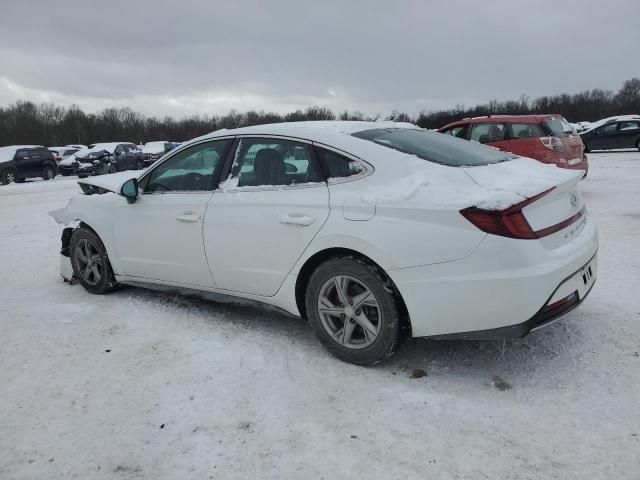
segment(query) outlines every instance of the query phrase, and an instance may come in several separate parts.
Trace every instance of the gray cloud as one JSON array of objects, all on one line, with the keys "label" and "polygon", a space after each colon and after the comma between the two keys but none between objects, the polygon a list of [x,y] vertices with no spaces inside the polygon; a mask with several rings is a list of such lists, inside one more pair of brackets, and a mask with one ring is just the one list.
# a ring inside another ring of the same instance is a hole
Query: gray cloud
[{"label": "gray cloud", "polygon": [[415,114],[420,110],[526,95],[534,96],[597,87],[617,89],[624,80],[638,74],[636,56],[640,38],[640,4],[637,0],[544,2],[536,4],[513,1],[320,1],[201,1],[162,2],[157,0],[117,1],[0,1],[0,105],[22,98],[79,104],[90,111],[112,105],[128,105],[149,114],[223,113],[231,108],[285,111],[317,103],[337,110],[347,108],[372,113],[399,109]]}]

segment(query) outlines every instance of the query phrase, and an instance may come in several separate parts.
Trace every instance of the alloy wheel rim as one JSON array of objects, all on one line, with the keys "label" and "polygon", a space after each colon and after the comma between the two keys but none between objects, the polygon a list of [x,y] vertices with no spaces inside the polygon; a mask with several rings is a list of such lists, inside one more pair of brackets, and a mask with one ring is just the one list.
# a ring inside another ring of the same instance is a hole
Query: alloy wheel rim
[{"label": "alloy wheel rim", "polygon": [[14,183],[16,178],[14,173],[12,172],[7,172],[6,176],[8,183]]},{"label": "alloy wheel rim", "polygon": [[75,258],[78,274],[87,284],[94,286],[98,284],[102,277],[103,267],[102,260],[95,245],[87,239],[82,239],[76,244],[75,251]]},{"label": "alloy wheel rim", "polygon": [[53,172],[51,168],[47,168],[46,172],[46,176],[48,179],[52,179],[53,177]]},{"label": "alloy wheel rim", "polygon": [[317,308],[323,327],[335,342],[350,349],[361,349],[370,346],[378,337],[381,325],[381,311],[376,297],[366,285],[356,278],[345,275],[337,275],[327,280],[320,290]]}]

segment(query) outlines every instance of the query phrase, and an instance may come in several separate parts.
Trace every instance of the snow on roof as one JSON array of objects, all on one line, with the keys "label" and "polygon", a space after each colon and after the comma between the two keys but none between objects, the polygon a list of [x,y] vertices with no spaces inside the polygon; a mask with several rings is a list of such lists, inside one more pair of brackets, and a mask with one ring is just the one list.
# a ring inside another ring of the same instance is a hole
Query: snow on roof
[{"label": "snow on roof", "polygon": [[0,147],[0,162],[4,162],[7,161],[12,160],[15,155],[16,151],[22,148],[28,148],[43,147],[40,145],[12,145],[10,146]]},{"label": "snow on roof", "polygon": [[293,136],[323,143],[329,143],[333,139],[369,129],[394,128],[403,128],[420,129],[415,125],[410,123],[386,121],[379,122],[351,121],[305,121],[303,122],[289,122],[258,125],[233,129],[222,129],[192,140],[193,141],[229,135],[241,135],[245,134]]},{"label": "snow on roof", "polygon": [[169,142],[165,141],[151,141],[153,142],[148,142],[143,146],[142,151],[144,153],[152,153],[150,154],[164,152],[165,148],[165,144]]}]

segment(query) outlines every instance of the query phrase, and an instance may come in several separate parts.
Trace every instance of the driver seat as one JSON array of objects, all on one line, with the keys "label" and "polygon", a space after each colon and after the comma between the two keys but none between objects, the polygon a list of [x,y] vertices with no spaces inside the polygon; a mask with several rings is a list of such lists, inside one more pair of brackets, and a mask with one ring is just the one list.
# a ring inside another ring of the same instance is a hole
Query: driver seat
[{"label": "driver seat", "polygon": [[259,151],[256,155],[254,161],[254,165],[255,185],[279,185],[283,183],[286,169],[284,161],[280,153],[273,149],[266,148]]}]

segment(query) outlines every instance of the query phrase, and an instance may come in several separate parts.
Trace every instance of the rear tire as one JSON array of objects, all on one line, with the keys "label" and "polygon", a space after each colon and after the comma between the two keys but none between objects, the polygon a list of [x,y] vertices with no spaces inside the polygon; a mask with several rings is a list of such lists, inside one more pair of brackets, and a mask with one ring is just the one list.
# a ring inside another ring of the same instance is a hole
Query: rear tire
[{"label": "rear tire", "polygon": [[588,143],[584,142],[584,152],[588,152],[587,153],[591,151],[591,150],[588,145]]},{"label": "rear tire", "polygon": [[42,179],[46,181],[51,180],[55,178],[55,169],[50,164],[46,164],[43,168],[43,172]]},{"label": "rear tire", "polygon": [[355,257],[339,257],[327,261],[319,266],[311,276],[306,291],[305,304],[309,322],[316,336],[326,349],[336,357],[343,361],[360,365],[372,365],[380,362],[394,353],[402,337],[402,319],[397,305],[393,287],[390,282],[378,268]]},{"label": "rear tire", "polygon": [[638,140],[638,142],[636,143],[636,147],[640,152],[640,140]]},{"label": "rear tire", "polygon": [[92,231],[86,228],[80,227],[73,232],[70,242],[69,253],[74,275],[81,285],[89,292],[93,294],[103,294],[112,291],[116,286],[115,278],[111,267],[105,247],[99,237]]}]

